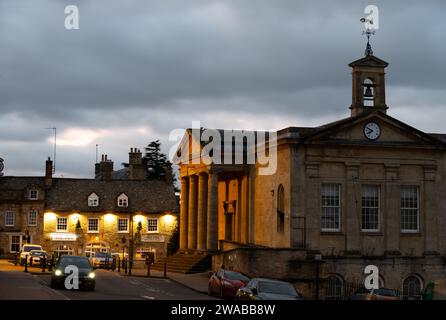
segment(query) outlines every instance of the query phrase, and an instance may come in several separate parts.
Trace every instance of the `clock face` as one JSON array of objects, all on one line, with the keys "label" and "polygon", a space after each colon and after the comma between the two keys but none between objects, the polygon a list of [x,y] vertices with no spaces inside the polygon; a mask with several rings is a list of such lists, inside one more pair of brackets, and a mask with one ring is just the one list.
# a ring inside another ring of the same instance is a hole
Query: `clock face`
[{"label": "clock face", "polygon": [[367,139],[372,140],[376,140],[380,137],[381,131],[380,127],[377,123],[373,122],[368,122],[364,127],[364,134]]}]

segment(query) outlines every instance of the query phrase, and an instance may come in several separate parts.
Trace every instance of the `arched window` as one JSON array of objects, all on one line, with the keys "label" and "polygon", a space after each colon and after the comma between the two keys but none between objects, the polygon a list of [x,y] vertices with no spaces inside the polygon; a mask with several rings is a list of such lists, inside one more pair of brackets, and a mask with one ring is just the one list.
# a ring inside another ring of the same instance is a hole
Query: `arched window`
[{"label": "arched window", "polygon": [[117,203],[118,207],[128,207],[128,198],[126,194],[122,193],[121,196],[120,194],[117,200]]},{"label": "arched window", "polygon": [[99,206],[99,197],[94,192],[92,193],[88,196],[88,206],[91,207],[95,207]]},{"label": "arched window", "polygon": [[406,277],[403,282],[403,299],[406,300],[420,299],[421,295],[422,295],[423,283],[422,279],[419,276],[415,275],[411,275],[407,277]]},{"label": "arched window", "polygon": [[277,232],[282,233],[284,232],[285,218],[285,214],[284,193],[284,188],[281,184],[278,189],[277,198]]},{"label": "arched window", "polygon": [[339,276],[335,275],[331,275],[327,278],[326,285],[325,296],[325,300],[342,300],[344,296],[344,283],[343,279]]},{"label": "arched window", "polygon": [[363,84],[363,100],[364,106],[369,107],[374,107],[375,93],[374,85],[372,79],[366,78]]}]

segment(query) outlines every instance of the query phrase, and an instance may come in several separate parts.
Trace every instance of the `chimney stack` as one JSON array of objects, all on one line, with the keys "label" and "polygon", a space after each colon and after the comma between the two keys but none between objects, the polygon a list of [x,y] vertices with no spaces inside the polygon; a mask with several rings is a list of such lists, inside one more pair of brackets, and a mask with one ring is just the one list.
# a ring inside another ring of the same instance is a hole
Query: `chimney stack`
[{"label": "chimney stack", "polygon": [[104,153],[101,157],[101,162],[95,164],[95,179],[108,180],[112,180],[113,165],[113,161],[108,159],[106,153],[104,156]]},{"label": "chimney stack", "polygon": [[141,151],[138,148],[134,147],[136,148],[131,148],[129,154],[129,179],[132,180],[145,180],[146,178],[146,169],[143,163],[142,155]]},{"label": "chimney stack", "polygon": [[45,174],[45,184],[48,188],[49,187],[52,185],[53,165],[53,161],[52,161],[49,156],[47,160],[46,159]]}]

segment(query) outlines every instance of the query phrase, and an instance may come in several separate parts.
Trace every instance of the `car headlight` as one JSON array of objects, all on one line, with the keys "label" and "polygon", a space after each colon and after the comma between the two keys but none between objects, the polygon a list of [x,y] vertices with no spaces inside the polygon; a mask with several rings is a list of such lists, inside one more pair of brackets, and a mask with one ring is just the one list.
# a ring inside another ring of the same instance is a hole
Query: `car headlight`
[{"label": "car headlight", "polygon": [[56,270],[55,273],[56,276],[61,276],[62,275],[62,271],[60,270]]},{"label": "car headlight", "polygon": [[89,278],[94,279],[95,277],[95,273],[94,272],[90,272],[88,276]]}]

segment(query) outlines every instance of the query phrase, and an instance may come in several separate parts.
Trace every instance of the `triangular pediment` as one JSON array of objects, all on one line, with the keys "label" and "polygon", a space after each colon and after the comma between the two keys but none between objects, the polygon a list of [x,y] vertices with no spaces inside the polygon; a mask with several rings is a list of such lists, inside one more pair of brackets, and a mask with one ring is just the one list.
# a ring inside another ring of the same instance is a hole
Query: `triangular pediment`
[{"label": "triangular pediment", "polygon": [[388,64],[387,62],[372,55],[371,56],[367,56],[365,57],[352,62],[348,65],[351,67],[356,67],[360,66],[367,67],[380,67],[385,68],[389,65]]},{"label": "triangular pediment", "polygon": [[408,125],[379,111],[374,111],[354,117],[347,118],[340,121],[317,128],[314,133],[306,137],[305,142],[314,144],[323,143],[363,145],[374,145],[402,147],[438,147],[445,148],[446,144],[434,137]]}]

